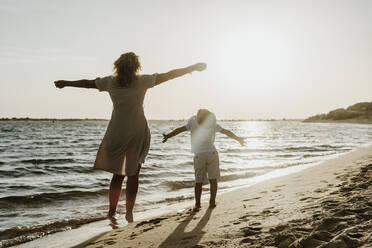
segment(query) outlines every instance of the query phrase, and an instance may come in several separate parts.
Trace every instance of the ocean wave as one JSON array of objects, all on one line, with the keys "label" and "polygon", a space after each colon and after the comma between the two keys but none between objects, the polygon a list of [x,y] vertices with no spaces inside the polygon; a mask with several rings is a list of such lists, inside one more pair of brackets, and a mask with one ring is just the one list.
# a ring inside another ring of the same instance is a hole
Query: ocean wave
[{"label": "ocean wave", "polygon": [[[175,181],[165,181],[160,184],[168,187],[172,190],[177,190],[181,189],[194,187],[195,181],[196,180],[179,180]],[[234,180],[246,178],[250,178],[258,175],[260,173],[256,172],[248,172],[246,173],[240,174],[236,174],[224,175],[220,177],[219,182],[233,181]]]},{"label": "ocean wave", "polygon": [[294,157],[297,155],[293,154],[278,154],[274,156],[276,157],[285,158]]},{"label": "ocean wave", "polygon": [[318,152],[327,151],[342,150],[347,149],[346,147],[342,146],[322,145],[318,145],[316,146],[290,146],[286,147],[270,148],[258,148],[254,149],[250,148],[232,148],[224,150],[222,150],[222,152],[227,153],[262,153],[283,152]]},{"label": "ocean wave", "polygon": [[332,151],[336,149],[336,147],[334,147],[326,145],[322,145],[320,146],[294,146],[285,148],[285,150],[299,152],[319,152]]},{"label": "ocean wave", "polygon": [[223,150],[220,152],[227,153],[259,153],[276,152],[283,151],[282,149],[276,148],[255,148],[257,149],[249,148],[228,148],[230,149]]},{"label": "ocean wave", "polygon": [[91,166],[87,167],[88,166],[45,166],[41,168],[42,167],[27,167],[17,166],[15,167],[10,169],[2,170],[0,168],[0,178],[5,178],[9,177],[12,178],[16,178],[26,176],[31,176],[50,175],[52,176],[57,174],[68,173],[84,173],[84,174],[93,172],[93,170]]},{"label": "ocean wave", "polygon": [[[27,169],[24,169],[20,170],[0,170],[0,178],[15,178],[22,177],[28,175],[29,175]],[[40,173],[36,171],[32,172],[31,173],[36,175],[40,175]]]},{"label": "ocean wave", "polygon": [[155,204],[168,203],[168,204],[170,203],[179,202],[192,199],[195,197],[193,196],[180,196],[176,197],[173,197],[167,198],[157,201],[150,203],[151,204]]},{"label": "ocean wave", "polygon": [[91,173],[95,172],[92,165],[85,166],[81,165],[72,164],[71,166],[52,166],[48,165],[43,167],[44,170],[52,172],[61,173],[73,173],[71,172],[78,173],[82,173],[84,174]]},{"label": "ocean wave", "polygon": [[21,160],[18,162],[25,163],[30,163],[35,165],[40,164],[58,164],[71,163],[75,161],[74,159],[68,158],[56,158],[54,159],[29,159]]},{"label": "ocean wave", "polygon": [[59,200],[59,201],[64,200],[70,200],[76,198],[80,198],[78,199],[84,198],[104,195],[108,193],[108,189],[101,189],[96,191],[76,191],[78,190],[73,191],[59,192],[46,193],[42,193],[30,195],[8,196],[0,198],[0,206],[1,208],[5,207],[14,206],[27,205],[28,208],[31,205],[40,205],[53,202]]},{"label": "ocean wave", "polygon": [[5,231],[0,231],[0,248],[3,248],[16,245],[23,243],[28,242],[46,235],[70,229],[73,229],[92,222],[103,220],[107,217],[105,216],[92,216],[87,218],[77,219],[67,219],[50,223],[44,225],[30,226],[19,226],[4,230]]},{"label": "ocean wave", "polygon": [[279,164],[275,164],[263,166],[259,166],[254,168],[251,169],[254,169],[265,170],[282,169],[295,166],[299,166],[312,163],[315,161],[299,161],[297,162],[285,163]]}]

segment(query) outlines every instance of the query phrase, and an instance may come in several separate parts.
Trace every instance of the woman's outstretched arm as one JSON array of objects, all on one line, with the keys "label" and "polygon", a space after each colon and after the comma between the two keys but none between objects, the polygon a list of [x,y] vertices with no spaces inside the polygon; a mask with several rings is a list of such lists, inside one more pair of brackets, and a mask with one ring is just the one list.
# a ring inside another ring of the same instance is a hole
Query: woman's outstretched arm
[{"label": "woman's outstretched arm", "polygon": [[91,80],[83,79],[81,80],[71,81],[63,80],[59,80],[54,82],[55,86],[58,88],[71,87],[88,88],[97,88],[95,82],[95,80]]},{"label": "woman's outstretched arm", "polygon": [[156,80],[155,85],[158,85],[162,83],[175,78],[180,77],[188,73],[190,73],[194,71],[202,71],[206,69],[207,67],[206,63],[198,63],[188,67],[172,70],[166,73],[159,73],[157,76]]},{"label": "woman's outstretched arm", "polygon": [[163,134],[163,141],[161,142],[165,143],[168,139],[181,133],[187,131],[187,130],[186,126],[182,126],[182,127],[177,128],[168,134]]}]

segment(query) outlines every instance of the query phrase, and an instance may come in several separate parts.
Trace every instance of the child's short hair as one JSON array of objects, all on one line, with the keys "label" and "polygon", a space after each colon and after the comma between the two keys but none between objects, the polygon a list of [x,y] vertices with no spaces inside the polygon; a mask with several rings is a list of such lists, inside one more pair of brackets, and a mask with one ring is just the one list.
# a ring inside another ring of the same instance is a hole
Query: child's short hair
[{"label": "child's short hair", "polygon": [[197,120],[198,124],[202,126],[207,128],[211,128],[215,127],[216,123],[216,117],[213,113],[206,109],[199,109],[197,113]]}]

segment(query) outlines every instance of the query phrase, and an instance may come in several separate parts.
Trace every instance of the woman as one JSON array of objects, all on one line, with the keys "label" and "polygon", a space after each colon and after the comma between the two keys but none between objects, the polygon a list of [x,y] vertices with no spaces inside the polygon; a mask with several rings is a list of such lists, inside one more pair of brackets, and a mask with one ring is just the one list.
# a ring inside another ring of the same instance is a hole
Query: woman
[{"label": "woman", "polygon": [[138,72],[141,68],[138,56],[131,52],[121,55],[114,63],[114,75],[90,80],[85,79],[74,81],[59,80],[54,82],[57,88],[71,87],[90,88],[95,88],[101,91],[107,91],[109,94],[113,103],[113,112],[104,137],[100,145],[95,161],[94,168],[114,173],[110,184],[109,199],[110,206],[108,216],[110,217],[114,216],[120,196],[124,177],[128,177],[126,185],[126,220],[133,223],[133,210],[138,189],[138,175],[148,153],[150,142],[150,133],[144,113],[143,108],[143,102],[147,89],[167,81],[195,71],[201,71],[206,69],[206,63],[200,63],[187,67],[173,70],[166,73],[147,75],[139,75]]}]

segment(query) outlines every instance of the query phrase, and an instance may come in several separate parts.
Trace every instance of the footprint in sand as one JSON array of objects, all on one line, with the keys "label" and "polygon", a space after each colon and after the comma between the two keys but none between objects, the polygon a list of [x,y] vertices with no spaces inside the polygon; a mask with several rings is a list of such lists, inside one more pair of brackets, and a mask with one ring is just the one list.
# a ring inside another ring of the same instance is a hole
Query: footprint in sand
[{"label": "footprint in sand", "polygon": [[281,184],[283,185],[278,185],[274,187],[276,188],[280,188],[286,186],[285,184]]},{"label": "footprint in sand", "polygon": [[149,227],[144,229],[143,228],[143,232],[146,232],[150,230],[154,229],[154,227]]},{"label": "footprint in sand", "polygon": [[244,237],[247,237],[259,234],[261,233],[261,229],[263,228],[257,227],[245,227],[240,229],[243,233]]},{"label": "footprint in sand", "polygon": [[319,199],[320,198],[310,197],[305,197],[298,200],[301,201],[307,201],[311,200],[311,201]]},{"label": "footprint in sand", "polygon": [[258,222],[254,222],[248,225],[253,226],[259,226],[262,224]]},{"label": "footprint in sand", "polygon": [[271,215],[272,211],[271,213],[271,210],[267,209],[264,210],[260,213],[263,215]]},{"label": "footprint in sand", "polygon": [[261,198],[263,197],[256,197],[252,198],[245,199],[242,201],[247,201],[256,200]]},{"label": "footprint in sand", "polygon": [[329,190],[325,188],[319,188],[315,190],[314,191],[314,192],[319,193],[323,193]]},{"label": "footprint in sand", "polygon": [[162,218],[158,217],[160,218],[155,218],[147,221],[143,221],[139,223],[134,227],[137,228],[146,224],[157,224],[161,222],[163,220],[168,219],[164,217]]},{"label": "footprint in sand", "polygon": [[106,239],[108,240],[103,240],[105,245],[113,245],[117,243],[115,241],[111,239]]},{"label": "footprint in sand", "polygon": [[245,238],[241,240],[240,243],[241,244],[252,243],[256,240],[255,239],[249,238]]}]

